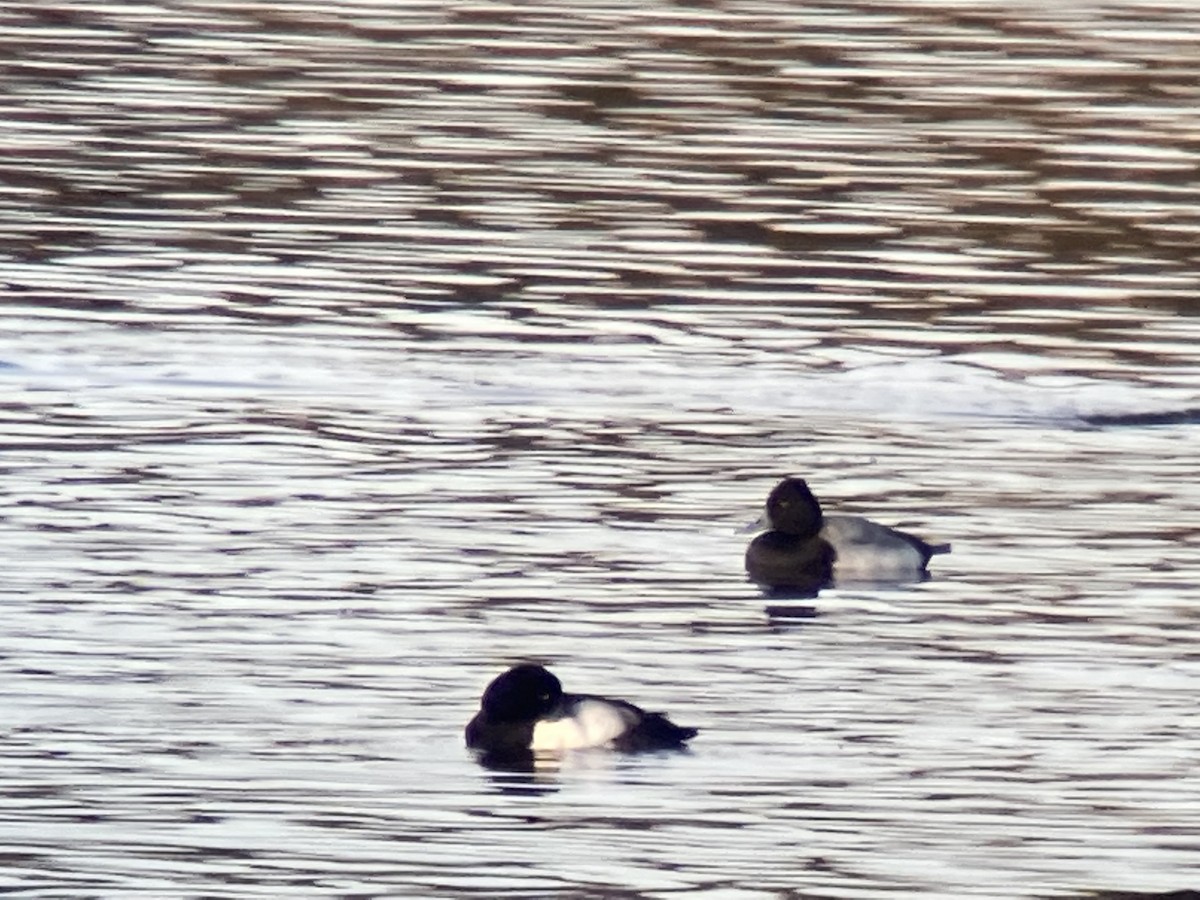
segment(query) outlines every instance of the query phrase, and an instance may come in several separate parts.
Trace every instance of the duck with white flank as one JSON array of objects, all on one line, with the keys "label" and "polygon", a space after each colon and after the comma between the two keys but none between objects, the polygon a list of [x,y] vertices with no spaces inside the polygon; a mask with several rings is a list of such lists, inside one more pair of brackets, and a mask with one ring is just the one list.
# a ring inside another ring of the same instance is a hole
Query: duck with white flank
[{"label": "duck with white flank", "polygon": [[698,733],[697,729],[677,726],[658,713],[649,713],[626,701],[593,695],[564,693],[559,679],[541,666],[527,663],[515,666],[494,679],[484,691],[480,710],[466,726],[466,745],[494,761],[531,759],[533,755],[588,748],[605,748],[623,751],[678,749]]}]

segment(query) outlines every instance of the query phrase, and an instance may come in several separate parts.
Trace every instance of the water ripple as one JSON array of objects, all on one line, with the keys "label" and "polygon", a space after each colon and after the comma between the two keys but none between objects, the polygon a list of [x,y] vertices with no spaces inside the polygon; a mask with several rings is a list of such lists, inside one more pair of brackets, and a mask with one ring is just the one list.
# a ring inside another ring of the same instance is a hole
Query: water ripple
[{"label": "water ripple", "polygon": [[[1196,11],[1164,3],[1003,9],[992,1],[795,5],[735,0],[711,6],[312,3],[44,5],[1,11],[0,258],[0,445],[6,620],[2,641],[4,888],[53,896],[92,893],[562,897],[819,896],[1049,897],[1106,889],[1166,891],[1195,885],[1200,788],[1191,765],[1199,659],[1193,645],[1198,492],[1192,465],[1197,420]],[[483,770],[462,748],[461,730],[492,675],[517,658],[544,660],[573,684],[630,697],[702,729],[690,753],[627,758],[582,753],[527,774]],[[841,585],[792,602],[763,596],[743,577],[744,525],[783,472],[804,473],[827,506],[954,541],[929,582],[907,586]]]}]

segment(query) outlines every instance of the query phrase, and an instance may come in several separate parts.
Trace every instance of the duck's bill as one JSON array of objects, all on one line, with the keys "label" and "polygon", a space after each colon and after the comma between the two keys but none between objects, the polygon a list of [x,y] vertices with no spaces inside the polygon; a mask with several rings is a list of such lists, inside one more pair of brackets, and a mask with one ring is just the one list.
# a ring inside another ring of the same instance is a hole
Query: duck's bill
[{"label": "duck's bill", "polygon": [[742,527],[737,529],[735,533],[742,534],[751,533],[767,529],[766,515],[765,512],[754,521]]}]

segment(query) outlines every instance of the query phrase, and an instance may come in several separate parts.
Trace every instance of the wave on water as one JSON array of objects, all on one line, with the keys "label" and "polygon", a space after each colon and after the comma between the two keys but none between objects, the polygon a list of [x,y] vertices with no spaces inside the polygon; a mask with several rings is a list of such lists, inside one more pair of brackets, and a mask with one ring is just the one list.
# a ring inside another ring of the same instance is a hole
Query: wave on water
[{"label": "wave on water", "polygon": [[1108,377],[1004,371],[945,358],[865,364],[830,372],[773,363],[739,363],[651,355],[612,358],[468,352],[411,355],[364,353],[262,350],[255,354],[227,346],[172,362],[117,363],[49,356],[20,360],[0,360],[0,377],[33,389],[240,393],[253,392],[372,398],[389,407],[400,404],[411,414],[424,407],[553,408],[564,407],[637,412],[643,409],[726,409],[743,414],[878,417],[927,420],[977,418],[1073,426],[1144,426],[1200,423],[1200,395],[1186,387]]},{"label": "wave on water", "polygon": [[1194,389],[1095,376],[1002,372],[972,364],[943,360],[923,360],[893,364],[868,365],[824,378],[829,407],[916,417],[977,417],[1064,423],[1070,425],[1143,425],[1196,423],[1200,407],[1200,397]]}]

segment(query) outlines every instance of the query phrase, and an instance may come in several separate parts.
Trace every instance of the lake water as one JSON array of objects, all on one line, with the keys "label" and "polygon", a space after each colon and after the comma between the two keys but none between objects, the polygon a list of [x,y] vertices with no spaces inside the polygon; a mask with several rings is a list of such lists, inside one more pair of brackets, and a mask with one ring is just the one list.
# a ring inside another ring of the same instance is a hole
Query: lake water
[{"label": "lake water", "polygon": [[[1198,446],[1200,419],[1200,8],[1168,3],[818,2],[474,4],[193,2],[31,4],[0,11],[0,286],[0,547],[5,557],[0,889],[16,896],[665,898],[1080,897],[1093,890],[1162,892],[1200,885]],[[547,662],[570,689],[620,695],[701,730],[689,753],[624,757],[585,752],[531,773],[489,772],[464,750],[461,733],[489,679],[518,658]],[[920,585],[838,585],[806,599],[765,598],[743,575],[744,533],[773,483],[803,473],[829,508],[860,513],[955,547]]]}]

